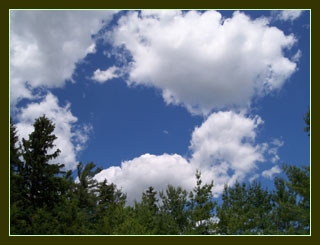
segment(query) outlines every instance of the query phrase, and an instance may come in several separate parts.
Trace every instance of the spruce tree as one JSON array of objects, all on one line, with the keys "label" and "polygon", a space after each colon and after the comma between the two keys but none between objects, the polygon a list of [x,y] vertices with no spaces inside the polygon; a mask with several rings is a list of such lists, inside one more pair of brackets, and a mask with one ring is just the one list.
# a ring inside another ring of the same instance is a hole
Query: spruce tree
[{"label": "spruce tree", "polygon": [[24,171],[25,184],[28,191],[28,197],[31,203],[34,208],[40,208],[45,205],[50,208],[60,199],[60,174],[64,173],[61,169],[65,166],[62,164],[54,164],[50,162],[59,156],[60,150],[56,149],[53,153],[49,153],[55,148],[54,142],[57,138],[53,133],[55,126],[45,115],[35,120],[34,127],[34,131],[29,135],[29,139],[22,139],[23,151],[23,157],[25,162]]}]

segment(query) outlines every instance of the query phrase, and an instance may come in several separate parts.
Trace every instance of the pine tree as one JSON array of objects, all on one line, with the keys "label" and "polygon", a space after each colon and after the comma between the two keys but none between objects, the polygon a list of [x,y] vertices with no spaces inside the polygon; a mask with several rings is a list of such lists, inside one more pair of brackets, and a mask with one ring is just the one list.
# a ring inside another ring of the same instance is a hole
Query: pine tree
[{"label": "pine tree", "polygon": [[142,199],[140,203],[136,202],[135,203],[135,215],[139,224],[143,227],[144,233],[145,234],[159,234],[159,211],[157,203],[158,205],[157,193],[151,185],[146,191],[142,193]]},{"label": "pine tree", "polygon": [[305,115],[304,120],[307,125],[306,126],[304,129],[305,132],[308,132],[308,136],[310,136],[310,108],[308,108],[308,110]]},{"label": "pine tree", "polygon": [[295,166],[290,166],[284,165],[283,169],[289,179],[280,178],[276,178],[275,181],[276,190],[273,195],[274,208],[273,213],[273,218],[275,227],[273,232],[280,234],[309,234],[310,230],[310,167],[305,167],[299,168]]},{"label": "pine tree", "polygon": [[237,235],[248,234],[264,234],[269,232],[271,223],[270,213],[272,208],[271,201],[271,196],[267,190],[263,190],[260,183],[257,182],[247,185],[243,183],[236,182],[234,186],[232,187],[226,185],[222,197],[223,203],[217,209],[217,214],[219,219],[218,228],[218,232],[221,234]]},{"label": "pine tree", "polygon": [[193,190],[193,192],[190,192],[188,206],[190,214],[190,224],[188,233],[192,234],[196,234],[205,235],[213,233],[213,214],[216,204],[213,200],[212,187],[213,189],[213,181],[209,184],[202,185],[201,172],[197,170],[196,175],[197,182],[196,186]]},{"label": "pine tree", "polygon": [[160,208],[161,222],[161,234],[182,234],[186,232],[188,220],[188,214],[186,210],[187,204],[187,195],[188,195],[186,190],[184,190],[180,187],[175,188],[174,186],[169,185],[166,190],[166,192],[160,192],[160,196],[162,200],[162,204]]},{"label": "pine tree", "polygon": [[97,226],[97,234],[112,234],[116,231],[118,226],[119,226],[124,222],[125,216],[124,212],[124,207],[126,200],[126,196],[121,190],[117,189],[116,185],[112,183],[108,185],[106,180],[102,181],[104,182],[99,183],[98,192],[98,197],[96,218]]}]

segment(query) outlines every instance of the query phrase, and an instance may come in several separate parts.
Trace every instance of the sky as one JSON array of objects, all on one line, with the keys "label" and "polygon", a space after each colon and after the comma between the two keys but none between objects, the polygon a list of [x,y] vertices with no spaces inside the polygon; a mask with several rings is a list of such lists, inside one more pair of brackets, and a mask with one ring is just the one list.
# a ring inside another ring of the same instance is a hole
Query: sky
[{"label": "sky", "polygon": [[219,198],[225,184],[232,186],[237,181],[248,183],[258,179],[266,188],[271,188],[275,176],[284,176],[280,166],[284,164],[301,166],[310,164],[310,141],[304,130],[305,125],[303,118],[310,105],[310,10],[249,11],[243,10],[148,10],[136,11],[110,10],[88,11],[10,10],[10,114],[16,124],[20,139],[25,138],[32,132],[34,119],[44,114],[55,124],[56,146],[62,153],[52,163],[64,163],[66,169],[75,170],[78,162],[93,162],[103,170],[94,178],[114,183],[125,192],[129,203],[141,199],[141,193],[151,186],[160,192],[169,184],[190,190],[196,185],[195,172],[200,169],[204,183],[214,180],[213,195]]}]

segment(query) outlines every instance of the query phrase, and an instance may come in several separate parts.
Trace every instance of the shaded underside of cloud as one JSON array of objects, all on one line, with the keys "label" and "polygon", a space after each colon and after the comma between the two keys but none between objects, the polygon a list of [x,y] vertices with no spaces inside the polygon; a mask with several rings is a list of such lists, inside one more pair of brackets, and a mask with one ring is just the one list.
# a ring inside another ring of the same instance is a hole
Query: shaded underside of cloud
[{"label": "shaded underside of cloud", "polygon": [[118,25],[111,33],[107,33],[107,40],[111,42],[114,47],[124,47],[131,53],[133,61],[124,69],[129,69],[129,77],[128,84],[142,84],[148,86],[154,86],[161,89],[163,97],[166,103],[179,104],[184,105],[191,113],[208,115],[212,109],[219,109],[229,107],[248,107],[253,96],[260,96],[282,87],[284,83],[296,69],[296,64],[284,55],[284,50],[292,47],[296,40],[293,35],[286,35],[279,29],[269,25],[269,21],[265,17],[253,20],[243,13],[235,12],[231,18],[224,19],[218,11],[201,12],[197,11],[152,11],[148,10],[140,12],[130,12],[118,20]]}]

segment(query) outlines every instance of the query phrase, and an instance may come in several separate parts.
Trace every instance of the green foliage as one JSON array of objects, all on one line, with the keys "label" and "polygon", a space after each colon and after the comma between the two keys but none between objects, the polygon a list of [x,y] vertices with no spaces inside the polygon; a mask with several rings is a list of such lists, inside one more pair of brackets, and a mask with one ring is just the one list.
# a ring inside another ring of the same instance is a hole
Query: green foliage
[{"label": "green foliage", "polygon": [[305,133],[306,132],[308,132],[308,136],[310,136],[310,108],[308,108],[308,110],[305,115],[304,120],[307,126],[304,128]]},{"label": "green foliage", "polygon": [[113,183],[108,184],[107,180],[99,182],[93,177],[102,170],[92,162],[84,165],[80,162],[77,166],[77,177],[75,181],[72,176],[72,171],[63,171],[64,165],[53,162],[60,152],[59,148],[54,151],[54,124],[44,116],[35,120],[34,131],[30,134],[28,139],[18,140],[16,127],[11,119],[10,121],[10,234],[44,234],[51,235],[60,234],[89,235],[93,234],[104,235],[128,234],[133,235],[170,235],[245,234],[298,234],[302,235],[310,233],[310,167],[283,166],[283,170],[288,178],[275,178],[274,183],[275,188],[272,192],[262,188],[260,183],[256,182],[249,184],[237,183],[233,186],[226,186],[222,195],[222,202],[218,205],[212,195],[213,182],[206,184],[202,184],[200,171],[196,171],[196,185],[190,193],[180,187],[168,186],[166,190],[158,192],[151,186],[143,193],[140,201],[135,201],[134,206],[128,206],[126,202],[126,194]]},{"label": "green foliage", "polygon": [[161,219],[161,223],[162,227],[161,230],[166,234],[171,234],[169,235],[178,234],[183,234],[187,231],[188,225],[188,213],[186,209],[187,203],[187,197],[188,193],[180,187],[175,188],[174,186],[169,185],[166,190],[166,192],[160,192],[160,196],[162,200],[162,206],[160,207]]},{"label": "green foliage", "polygon": [[212,189],[213,187],[213,180],[210,184],[206,184],[201,187],[202,182],[201,177],[201,172],[197,170],[196,175],[197,182],[196,186],[193,190],[193,192],[190,192],[188,205],[190,214],[190,224],[189,228],[188,233],[193,234],[198,234],[205,235],[213,233],[213,212],[216,205],[216,202],[213,201]]},{"label": "green foliage", "polygon": [[299,168],[295,166],[289,166],[285,165],[283,169],[288,177],[287,181],[282,178],[275,178],[275,185],[276,189],[273,194],[273,203],[274,201],[273,216],[274,227],[273,231],[277,234],[309,234],[310,230],[310,167],[305,167]]},{"label": "green foliage", "polygon": [[28,191],[28,198],[34,208],[40,208],[46,205],[51,209],[60,197],[59,192],[60,183],[61,178],[57,175],[64,173],[60,170],[65,166],[62,164],[49,164],[49,161],[56,158],[60,152],[59,148],[51,154],[47,153],[55,147],[53,143],[56,137],[53,133],[55,125],[51,121],[44,116],[43,116],[35,120],[34,127],[34,131],[29,136],[29,140],[23,139],[23,146],[22,155],[25,163],[21,174],[24,179],[25,185]]},{"label": "green foliage", "polygon": [[249,185],[237,183],[232,187],[225,186],[222,197],[223,203],[217,210],[217,214],[219,219],[218,228],[218,233],[223,234],[264,234],[269,228],[270,222],[270,214],[272,206],[270,202],[271,196],[267,191],[262,189],[260,183],[255,182]]}]

